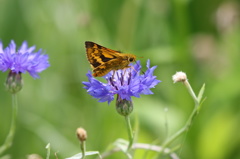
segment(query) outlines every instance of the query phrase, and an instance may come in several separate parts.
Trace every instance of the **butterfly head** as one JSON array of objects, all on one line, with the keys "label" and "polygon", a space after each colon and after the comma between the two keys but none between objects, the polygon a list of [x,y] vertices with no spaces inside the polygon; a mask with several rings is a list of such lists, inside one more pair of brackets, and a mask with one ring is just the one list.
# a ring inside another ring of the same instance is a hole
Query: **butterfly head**
[{"label": "butterfly head", "polygon": [[128,54],[128,61],[131,62],[135,62],[136,60],[136,56],[132,54]]}]

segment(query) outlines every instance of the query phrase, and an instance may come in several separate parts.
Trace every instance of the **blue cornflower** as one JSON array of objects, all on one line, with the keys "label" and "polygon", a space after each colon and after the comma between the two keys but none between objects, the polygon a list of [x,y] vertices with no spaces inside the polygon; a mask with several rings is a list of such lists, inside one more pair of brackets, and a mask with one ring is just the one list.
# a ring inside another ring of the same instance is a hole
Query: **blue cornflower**
[{"label": "blue cornflower", "polygon": [[28,44],[25,40],[17,51],[16,49],[16,45],[14,41],[12,40],[9,45],[9,46],[4,49],[3,50],[3,45],[1,41],[0,42],[0,70],[4,72],[8,70],[12,70],[10,71],[17,74],[22,73],[29,72],[30,75],[34,78],[39,78],[39,77],[38,73],[44,70],[48,67],[50,66],[48,60],[48,55],[45,54],[41,54],[43,50],[34,51],[36,46],[32,46],[28,48]]},{"label": "blue cornflower", "polygon": [[153,93],[150,89],[155,87],[161,81],[157,80],[153,73],[157,66],[150,67],[150,60],[148,60],[147,63],[147,70],[145,73],[141,74],[140,75],[141,69],[140,61],[137,61],[135,65],[130,65],[131,67],[126,69],[114,71],[111,71],[106,75],[102,77],[107,81],[107,83],[103,83],[99,81],[93,77],[90,71],[86,74],[88,78],[89,82],[84,82],[82,83],[86,86],[84,87],[90,95],[97,99],[99,99],[99,102],[103,102],[107,101],[109,103],[108,104],[114,99],[114,95],[117,94],[118,96],[118,100],[124,100],[131,101],[131,96],[137,97],[139,98],[141,94],[146,94],[144,95],[153,94]]}]

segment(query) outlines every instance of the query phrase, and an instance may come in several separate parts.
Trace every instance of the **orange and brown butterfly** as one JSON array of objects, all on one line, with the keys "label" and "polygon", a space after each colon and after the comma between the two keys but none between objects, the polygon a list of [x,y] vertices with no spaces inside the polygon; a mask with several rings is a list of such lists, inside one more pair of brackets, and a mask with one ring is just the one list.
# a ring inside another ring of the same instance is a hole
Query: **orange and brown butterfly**
[{"label": "orange and brown butterfly", "polygon": [[129,64],[136,61],[136,56],[132,54],[124,54],[119,51],[112,50],[97,44],[93,42],[87,41],[85,43],[87,57],[93,70],[93,76],[96,77],[100,77],[105,75],[112,70],[117,71],[115,70],[123,69],[131,67]]}]

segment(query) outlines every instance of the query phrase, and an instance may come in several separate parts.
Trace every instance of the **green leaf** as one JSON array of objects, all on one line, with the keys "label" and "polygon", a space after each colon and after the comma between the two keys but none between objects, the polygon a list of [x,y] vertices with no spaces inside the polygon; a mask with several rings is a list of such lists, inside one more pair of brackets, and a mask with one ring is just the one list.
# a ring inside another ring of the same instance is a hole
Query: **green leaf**
[{"label": "green leaf", "polygon": [[204,83],[199,92],[198,95],[197,100],[198,98],[198,103],[201,103],[202,97],[205,90],[205,83]]},{"label": "green leaf", "polygon": [[197,111],[199,112],[203,104],[203,103],[206,99],[206,96],[201,102],[198,107],[198,110]]}]

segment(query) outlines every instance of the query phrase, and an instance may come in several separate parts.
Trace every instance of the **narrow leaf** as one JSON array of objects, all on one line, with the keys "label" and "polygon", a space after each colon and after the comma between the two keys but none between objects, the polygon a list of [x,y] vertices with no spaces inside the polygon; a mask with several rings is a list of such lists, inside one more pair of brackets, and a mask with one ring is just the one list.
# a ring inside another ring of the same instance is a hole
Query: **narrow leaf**
[{"label": "narrow leaf", "polygon": [[205,90],[205,83],[204,83],[200,90],[198,94],[198,97],[197,97],[199,104],[201,102],[203,94]]}]

